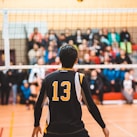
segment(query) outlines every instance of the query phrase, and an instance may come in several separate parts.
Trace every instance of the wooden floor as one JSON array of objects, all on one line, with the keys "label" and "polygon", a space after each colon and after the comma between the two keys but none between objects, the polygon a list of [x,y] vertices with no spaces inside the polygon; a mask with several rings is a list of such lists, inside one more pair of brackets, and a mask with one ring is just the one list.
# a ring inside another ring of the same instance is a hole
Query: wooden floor
[{"label": "wooden floor", "polygon": [[[105,105],[101,106],[99,105],[98,107],[100,110],[104,119],[105,120],[110,131],[110,137],[137,137],[137,105],[135,104],[133,105]],[[7,106],[0,106],[0,137],[31,137],[31,135],[33,127],[33,110],[27,110],[25,106],[23,105],[11,105]],[[102,130],[89,114],[86,107],[82,105],[82,109],[84,113],[83,115],[83,119],[85,123],[87,130],[88,130],[91,137],[103,137]],[[41,121],[42,129],[44,126],[46,111],[47,107],[44,107]],[[38,137],[42,137],[41,135]]]}]

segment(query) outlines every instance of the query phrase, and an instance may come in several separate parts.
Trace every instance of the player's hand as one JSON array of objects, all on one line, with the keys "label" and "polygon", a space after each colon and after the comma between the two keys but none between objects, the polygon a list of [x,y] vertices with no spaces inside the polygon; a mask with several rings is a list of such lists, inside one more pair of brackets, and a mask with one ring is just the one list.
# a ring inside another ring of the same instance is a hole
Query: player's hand
[{"label": "player's hand", "polygon": [[39,131],[41,135],[42,133],[42,131],[40,126],[37,127],[34,127],[32,135],[32,137],[36,137],[34,136],[38,137]]},{"label": "player's hand", "polygon": [[105,137],[109,137],[109,131],[106,127],[102,129],[105,136]]}]

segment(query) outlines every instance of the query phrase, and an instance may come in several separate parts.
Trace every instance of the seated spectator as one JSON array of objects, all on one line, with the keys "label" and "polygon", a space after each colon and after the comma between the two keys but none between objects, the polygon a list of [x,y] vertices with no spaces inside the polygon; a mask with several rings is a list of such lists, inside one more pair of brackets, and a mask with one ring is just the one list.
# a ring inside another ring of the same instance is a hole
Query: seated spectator
[{"label": "seated spectator", "polygon": [[102,28],[102,30],[100,30],[100,41],[103,45],[104,49],[106,46],[110,46],[110,43],[108,39],[108,30],[106,28]]},{"label": "seated spectator", "polygon": [[115,28],[113,28],[112,27],[111,32],[108,33],[108,39],[110,43],[111,46],[114,42],[115,43],[119,45],[120,40],[120,36],[119,35],[115,30]]},{"label": "seated spectator", "polygon": [[66,44],[66,38],[64,33],[60,33],[59,36],[59,41],[58,45],[59,43],[58,48],[63,45]]},{"label": "seated spectator", "polygon": [[30,47],[29,49],[33,48],[33,43],[40,43],[38,44],[42,43],[42,34],[39,32],[37,27],[35,27],[33,32],[30,36],[29,39],[30,45],[29,43]]},{"label": "seated spectator", "polygon": [[93,64],[93,62],[91,62],[90,57],[91,56],[87,53],[85,54],[84,55],[84,59],[83,64]]},{"label": "seated spectator", "polygon": [[130,34],[127,30],[126,28],[123,28],[120,34],[120,48],[124,50],[128,53],[132,53],[132,49],[131,40]]},{"label": "seated spectator", "polygon": [[[87,53],[85,53],[84,55],[82,64],[85,65],[90,65],[95,63],[91,62],[90,57],[91,56]],[[90,74],[90,69],[89,68],[85,68],[83,69],[79,69],[79,71],[85,73],[85,75],[89,76],[90,75],[89,72]]]},{"label": "seated spectator", "polygon": [[65,33],[66,43],[70,42],[69,41],[69,40],[73,40],[75,43],[74,37],[71,33],[71,30],[68,28],[67,27],[64,31]]},{"label": "seated spectator", "polygon": [[92,44],[93,34],[91,30],[91,28],[87,28],[85,35],[84,33],[84,38],[88,41],[88,45],[90,48]]},{"label": "seated spectator", "polygon": [[119,87],[119,83],[117,81],[117,75],[118,77],[117,72],[115,69],[109,68],[110,69],[106,68],[103,70],[103,75],[105,76],[105,80],[106,79],[108,84],[106,85],[105,89],[107,92],[114,91],[119,92],[120,91]]},{"label": "seated spectator", "polygon": [[112,45],[112,50],[115,56],[116,59],[116,55],[117,57],[120,53],[120,49],[118,44],[114,43]]},{"label": "seated spectator", "polygon": [[74,37],[75,44],[78,46],[81,44],[84,37],[82,33],[81,29],[77,29],[75,34]]},{"label": "seated spectator", "polygon": [[131,80],[128,72],[126,72],[124,80],[122,85],[123,87],[122,94],[123,92],[124,97],[125,97],[128,104],[132,104],[133,102],[133,93],[134,89],[133,91],[133,85],[132,80]]},{"label": "seated spectator", "polygon": [[99,41],[95,39],[94,38],[93,45],[88,49],[93,50],[95,51],[97,56],[99,56],[101,52],[101,46],[99,45]]},{"label": "seated spectator", "polygon": [[[35,102],[37,97],[37,96],[39,93],[43,79],[45,78],[45,74],[46,72],[45,68],[40,68],[36,67],[36,68],[31,69],[29,76],[28,81],[30,85],[31,93],[31,97],[32,97]],[[37,64],[34,65],[44,65],[44,61],[43,58],[42,58],[38,59],[38,60]]]},{"label": "seated spectator", "polygon": [[46,33],[43,38],[42,41],[42,46],[44,46],[46,50],[48,49],[49,41],[49,35],[50,34]]},{"label": "seated spectator", "polygon": [[120,33],[120,42],[131,42],[131,38],[130,34],[125,26]]},{"label": "seated spectator", "polygon": [[23,103],[23,101],[26,105],[27,109],[31,109],[30,108],[29,104],[30,106],[30,100],[31,92],[29,84],[27,80],[23,80],[22,84],[20,88],[21,88],[22,95],[21,99],[21,103]]},{"label": "seated spectator", "polygon": [[[24,79],[28,79],[28,73],[26,69],[18,69],[17,72],[17,78],[16,76],[17,84],[17,90],[19,94],[21,93],[21,89],[20,88],[22,84],[22,82]],[[20,61],[18,65],[20,66],[25,65],[21,62]]]},{"label": "seated spectator", "polygon": [[106,28],[102,28],[102,36],[106,38],[107,40],[108,38],[108,29]]},{"label": "seated spectator", "polygon": [[50,29],[48,33],[49,33],[49,41],[53,41],[58,45],[59,42],[58,37],[53,29]]},{"label": "seated spectator", "polygon": [[74,44],[74,41],[70,39],[68,42],[69,45],[72,46],[78,51],[78,47]]},{"label": "seated spectator", "polygon": [[89,80],[90,84],[91,95],[97,95],[99,100],[102,105],[103,101],[102,103],[103,99],[103,82],[100,76],[98,75],[96,70],[92,70],[90,74],[90,82]]},{"label": "seated spectator", "polygon": [[103,54],[103,55],[100,56],[101,59],[101,63],[104,64],[108,64],[112,63],[111,60],[112,62],[109,52],[105,51]]},{"label": "seated spectator", "polygon": [[80,64],[84,64],[84,56],[87,52],[87,48],[85,46],[84,48],[82,44],[80,44],[78,48],[78,63]]},{"label": "seated spectator", "polygon": [[32,65],[36,64],[37,61],[39,57],[40,53],[39,47],[38,43],[34,43],[33,46],[33,47],[30,51],[29,49],[28,56],[29,60],[29,64]]},{"label": "seated spectator", "polygon": [[0,86],[1,90],[1,104],[4,105],[8,105],[9,101],[9,98],[12,85],[11,77],[12,73],[11,70],[7,70],[9,71],[4,72],[6,73],[2,72],[0,74],[0,84],[1,88]]},{"label": "seated spectator", "polygon": [[120,51],[120,55],[117,56],[115,60],[116,63],[119,64],[132,64],[132,62],[130,58],[126,53],[125,50],[121,49]]},{"label": "seated spectator", "polygon": [[82,44],[84,48],[88,50],[88,41],[86,39],[82,39]]},{"label": "seated spectator", "polygon": [[118,84],[119,82],[120,88],[121,90],[122,83],[125,77],[125,73],[128,71],[124,68],[119,68],[121,69],[116,69],[116,80]]},{"label": "seated spectator", "polygon": [[96,57],[96,52],[93,50],[91,50],[90,53],[90,58],[91,62],[93,62],[95,64],[100,64],[100,59],[97,55]]},{"label": "seated spectator", "polygon": [[111,46],[107,46],[105,49],[105,54],[107,52],[110,59],[110,63],[111,61],[113,63],[116,57],[116,55],[114,51],[113,51]]},{"label": "seated spectator", "polygon": [[[50,64],[52,65],[60,65],[60,58],[58,56],[54,59],[56,60]],[[48,69],[46,72],[46,74],[50,73],[58,69],[50,68],[52,69]]]},{"label": "seated spectator", "polygon": [[[44,58],[44,62],[47,64],[51,64],[55,62],[55,59],[57,55],[57,51],[55,50],[58,50],[54,48],[54,45],[49,45],[48,50],[46,50]],[[52,42],[51,40],[50,42]]]}]

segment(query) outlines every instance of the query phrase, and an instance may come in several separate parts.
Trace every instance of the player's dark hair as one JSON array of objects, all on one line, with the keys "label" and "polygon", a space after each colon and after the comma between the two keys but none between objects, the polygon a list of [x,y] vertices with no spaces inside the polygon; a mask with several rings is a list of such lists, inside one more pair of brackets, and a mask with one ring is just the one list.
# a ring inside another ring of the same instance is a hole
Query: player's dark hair
[{"label": "player's dark hair", "polygon": [[78,56],[77,50],[73,47],[69,45],[64,45],[66,46],[62,46],[60,49],[59,55],[61,63],[62,63],[62,67],[68,68],[72,68]]}]

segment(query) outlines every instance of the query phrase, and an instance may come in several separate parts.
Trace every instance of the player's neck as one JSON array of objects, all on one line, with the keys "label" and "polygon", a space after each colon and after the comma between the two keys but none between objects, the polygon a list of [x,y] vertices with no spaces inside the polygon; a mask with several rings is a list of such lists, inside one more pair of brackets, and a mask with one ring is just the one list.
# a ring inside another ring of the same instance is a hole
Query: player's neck
[{"label": "player's neck", "polygon": [[58,70],[67,70],[70,71],[68,70],[72,71],[73,69],[74,68],[69,68],[63,67]]}]

